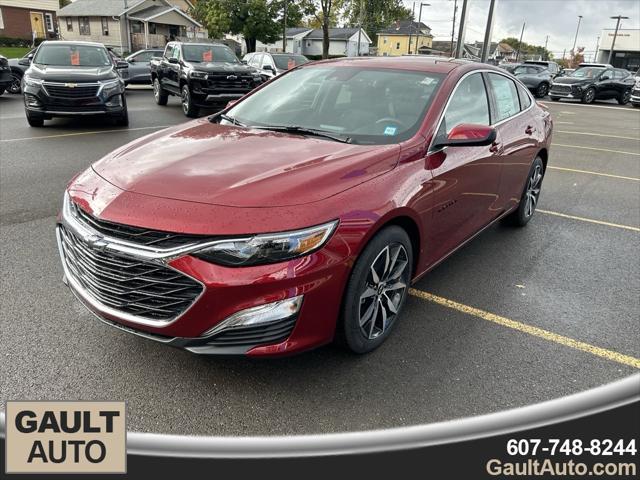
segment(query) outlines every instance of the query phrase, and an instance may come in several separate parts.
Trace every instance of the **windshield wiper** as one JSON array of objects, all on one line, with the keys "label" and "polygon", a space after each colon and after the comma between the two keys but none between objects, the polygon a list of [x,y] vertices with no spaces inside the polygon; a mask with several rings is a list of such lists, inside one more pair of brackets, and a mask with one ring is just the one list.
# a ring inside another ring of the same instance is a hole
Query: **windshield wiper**
[{"label": "windshield wiper", "polygon": [[233,117],[221,112],[219,112],[209,117],[209,121],[213,123],[215,120],[219,118],[226,121],[231,123],[236,126],[247,127],[247,125],[239,121],[234,117]]},{"label": "windshield wiper", "polygon": [[277,131],[296,134],[307,135],[331,139],[331,140],[343,143],[351,143],[352,139],[348,137],[339,136],[328,131],[297,126],[289,125],[275,125],[273,126],[251,126],[251,128],[273,131]]}]

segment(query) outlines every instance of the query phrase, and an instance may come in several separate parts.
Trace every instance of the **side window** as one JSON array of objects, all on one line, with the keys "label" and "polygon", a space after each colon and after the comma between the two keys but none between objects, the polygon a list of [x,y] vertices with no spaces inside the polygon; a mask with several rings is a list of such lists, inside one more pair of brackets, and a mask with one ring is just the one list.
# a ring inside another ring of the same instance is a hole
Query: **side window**
[{"label": "side window", "polygon": [[274,66],[271,56],[267,54],[263,54],[262,68],[267,65],[271,65],[273,68]]},{"label": "side window", "polygon": [[493,73],[488,74],[490,84],[496,104],[496,109],[494,122],[498,122],[515,115],[520,112],[520,104],[517,89],[514,81],[502,75]]},{"label": "side window", "polygon": [[171,58],[173,49],[173,44],[169,43],[166,47],[164,52],[164,56],[166,59]]},{"label": "side window", "polygon": [[517,85],[519,98],[520,102],[521,110],[526,110],[531,104],[531,98],[525,88],[520,85]]},{"label": "side window", "polygon": [[603,72],[600,78],[602,80],[606,79],[604,78],[612,79],[613,77],[613,70],[609,69]]},{"label": "side window", "polygon": [[452,129],[459,124],[466,123],[486,125],[490,125],[489,104],[484,82],[480,73],[475,73],[464,79],[457,87],[450,101],[444,116],[442,130],[439,134],[449,134]]},{"label": "side window", "polygon": [[181,57],[181,50],[179,45],[177,44],[175,44],[173,48],[172,54],[172,58],[175,58],[179,60]]},{"label": "side window", "polygon": [[256,67],[257,69],[261,65],[263,54],[255,54],[252,58],[250,62],[250,65]]}]

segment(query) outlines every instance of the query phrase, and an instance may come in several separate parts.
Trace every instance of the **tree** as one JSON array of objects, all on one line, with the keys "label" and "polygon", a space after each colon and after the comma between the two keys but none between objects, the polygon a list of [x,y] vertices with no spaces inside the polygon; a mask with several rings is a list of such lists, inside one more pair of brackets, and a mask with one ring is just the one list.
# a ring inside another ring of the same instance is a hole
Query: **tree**
[{"label": "tree", "polygon": [[211,38],[223,37],[227,33],[243,35],[248,53],[255,51],[257,39],[265,43],[272,43],[278,40],[280,31],[279,24],[277,20],[283,2],[274,0],[209,0],[197,2],[191,12],[195,19],[206,27]]},{"label": "tree", "polygon": [[405,6],[401,0],[352,0],[348,6],[345,13],[350,25],[359,25],[362,20],[362,27],[373,40],[379,31],[392,25],[395,21],[408,20],[412,20],[413,16],[411,10]]},{"label": "tree", "polygon": [[345,0],[308,0],[310,4],[314,6],[314,11],[313,15],[322,28],[323,34],[323,49],[322,58],[325,59],[329,57],[329,28],[337,23],[336,20],[339,12],[344,4]]},{"label": "tree", "polygon": [[519,39],[514,37],[508,37],[501,40],[500,43],[504,43],[509,45],[517,51],[520,46],[519,50],[521,55],[531,55],[538,56],[543,59],[551,60],[553,56],[551,52],[542,46],[533,45],[523,42],[519,47]]},{"label": "tree", "polygon": [[577,47],[575,53],[573,50],[570,52],[570,56],[568,62],[569,68],[576,68],[579,64],[584,62],[584,53],[585,47]]}]

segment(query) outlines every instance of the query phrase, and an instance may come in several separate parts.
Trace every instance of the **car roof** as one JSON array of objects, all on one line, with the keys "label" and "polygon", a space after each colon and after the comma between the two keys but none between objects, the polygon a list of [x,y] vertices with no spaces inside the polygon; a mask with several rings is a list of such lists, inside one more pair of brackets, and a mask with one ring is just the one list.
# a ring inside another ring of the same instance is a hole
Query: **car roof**
[{"label": "car roof", "polygon": [[447,74],[457,68],[467,65],[476,65],[499,71],[501,70],[488,64],[483,64],[466,60],[443,57],[420,56],[416,55],[414,56],[399,56],[395,57],[387,56],[363,57],[343,57],[334,59],[324,60],[308,63],[309,66],[328,64],[343,66],[373,67],[395,69],[414,70],[435,73],[442,73]]},{"label": "car roof", "polygon": [[49,41],[44,41],[39,45],[79,45],[96,46],[106,48],[103,44],[98,42],[82,41],[76,41],[54,40],[47,40]]}]

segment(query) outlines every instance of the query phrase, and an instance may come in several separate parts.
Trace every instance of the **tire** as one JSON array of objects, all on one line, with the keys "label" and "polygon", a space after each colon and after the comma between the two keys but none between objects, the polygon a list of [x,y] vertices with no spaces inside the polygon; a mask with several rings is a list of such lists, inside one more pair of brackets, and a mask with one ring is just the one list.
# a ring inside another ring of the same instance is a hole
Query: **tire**
[{"label": "tire", "polygon": [[527,180],[519,204],[518,209],[505,217],[505,223],[515,226],[522,227],[526,225],[530,220],[535,212],[536,207],[540,197],[541,187],[545,172],[544,165],[540,157],[536,157],[527,176]]},{"label": "tire", "polygon": [[640,103],[634,103],[631,105],[635,108],[640,108]]},{"label": "tire", "polygon": [[4,94],[5,90],[5,87],[0,87],[0,95]]},{"label": "tire", "polygon": [[617,98],[618,103],[621,105],[626,105],[630,100],[631,92],[630,90],[626,90],[622,95]]},{"label": "tire", "polygon": [[116,118],[115,124],[118,126],[122,126],[125,127],[129,125],[128,109],[125,97],[123,93],[123,110],[120,116]]},{"label": "tire", "polygon": [[550,97],[552,101],[557,102],[561,99],[558,97]]},{"label": "tire", "polygon": [[181,90],[181,100],[182,108],[183,112],[187,117],[194,118],[198,117],[199,112],[199,108],[194,105],[191,91],[188,85],[184,84]]},{"label": "tire", "polygon": [[546,97],[549,91],[549,84],[545,82],[541,82],[536,89],[535,93],[535,97],[538,98],[542,98]]},{"label": "tire", "polygon": [[160,84],[159,80],[156,76],[153,81],[153,88],[154,98],[157,104],[163,106],[167,105],[168,99],[168,93],[164,90]]},{"label": "tire", "polygon": [[365,248],[356,261],[345,291],[340,323],[337,330],[337,340],[351,351],[360,354],[369,352],[380,346],[388,337],[404,305],[410,284],[413,261],[413,254],[410,240],[405,230],[397,226],[389,226],[377,233]]},{"label": "tire", "polygon": [[595,90],[593,87],[589,87],[583,94],[582,99],[581,97],[581,102],[585,104],[592,104],[595,99]]},{"label": "tire", "polygon": [[31,114],[27,111],[26,116],[28,124],[32,127],[38,128],[44,126],[44,118],[39,116],[35,116]]},{"label": "tire", "polygon": [[22,77],[20,74],[12,72],[12,83],[7,90],[9,94],[20,94],[21,92],[21,83]]}]

